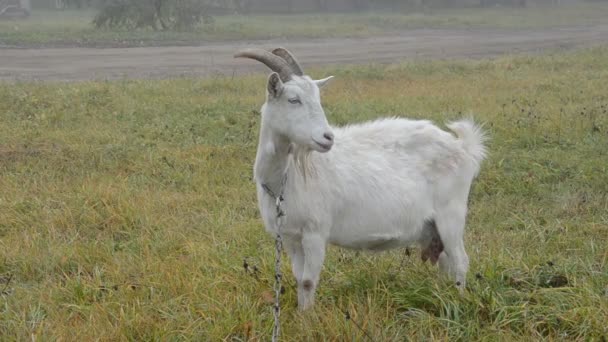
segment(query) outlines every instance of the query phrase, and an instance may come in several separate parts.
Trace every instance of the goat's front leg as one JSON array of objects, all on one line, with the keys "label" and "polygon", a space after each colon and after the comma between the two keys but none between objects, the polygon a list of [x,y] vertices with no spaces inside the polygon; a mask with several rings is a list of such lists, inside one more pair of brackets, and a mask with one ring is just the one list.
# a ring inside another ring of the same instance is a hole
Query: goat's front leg
[{"label": "goat's front leg", "polygon": [[301,282],[298,282],[298,306],[301,311],[311,308],[314,303],[315,291],[319,282],[319,277],[325,256],[326,242],[324,238],[318,234],[304,234],[302,238],[302,246],[304,254],[304,264]]},{"label": "goat's front leg", "polygon": [[302,281],[303,272],[304,266],[304,253],[300,236],[296,239],[289,236],[284,236],[284,246],[286,251],[290,258],[292,269],[293,274],[296,280],[296,284],[299,285]]}]

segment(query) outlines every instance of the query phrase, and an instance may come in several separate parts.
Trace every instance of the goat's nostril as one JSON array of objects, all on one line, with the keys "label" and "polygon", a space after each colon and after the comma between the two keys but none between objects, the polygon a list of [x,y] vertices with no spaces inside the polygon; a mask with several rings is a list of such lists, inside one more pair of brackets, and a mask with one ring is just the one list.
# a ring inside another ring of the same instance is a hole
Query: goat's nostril
[{"label": "goat's nostril", "polygon": [[326,133],[322,136],[324,136],[324,138],[330,141],[333,141],[334,137],[333,133]]}]

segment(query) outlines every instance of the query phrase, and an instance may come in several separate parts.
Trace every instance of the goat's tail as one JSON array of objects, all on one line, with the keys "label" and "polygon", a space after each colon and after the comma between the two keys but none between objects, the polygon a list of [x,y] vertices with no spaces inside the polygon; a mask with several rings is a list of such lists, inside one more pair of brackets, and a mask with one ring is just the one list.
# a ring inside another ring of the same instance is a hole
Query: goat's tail
[{"label": "goat's tail", "polygon": [[448,128],[453,131],[462,142],[464,150],[467,152],[472,159],[475,165],[475,174],[477,175],[479,171],[481,163],[485,158],[487,154],[487,150],[484,143],[487,139],[487,136],[481,126],[477,124],[471,119],[464,119],[462,120],[456,121],[446,124]]}]

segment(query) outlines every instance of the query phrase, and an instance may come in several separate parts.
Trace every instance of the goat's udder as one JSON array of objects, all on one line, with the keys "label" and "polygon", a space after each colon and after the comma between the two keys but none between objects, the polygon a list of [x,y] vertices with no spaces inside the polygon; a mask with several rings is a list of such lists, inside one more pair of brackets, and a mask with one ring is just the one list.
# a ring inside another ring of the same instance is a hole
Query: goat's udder
[{"label": "goat's udder", "polygon": [[423,249],[421,253],[421,257],[423,262],[430,260],[431,264],[434,265],[439,261],[439,255],[443,252],[444,248],[443,244],[439,236],[435,235],[431,240],[431,241],[427,247]]}]

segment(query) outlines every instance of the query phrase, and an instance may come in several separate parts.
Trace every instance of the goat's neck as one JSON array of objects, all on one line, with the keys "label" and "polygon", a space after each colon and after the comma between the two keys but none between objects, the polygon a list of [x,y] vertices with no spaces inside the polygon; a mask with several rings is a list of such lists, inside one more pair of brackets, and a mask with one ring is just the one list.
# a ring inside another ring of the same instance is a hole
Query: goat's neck
[{"label": "goat's neck", "polygon": [[281,191],[282,181],[287,167],[290,148],[290,143],[288,139],[269,128],[262,124],[254,169],[254,176],[257,182],[261,184],[266,184],[271,190],[277,194]]}]

